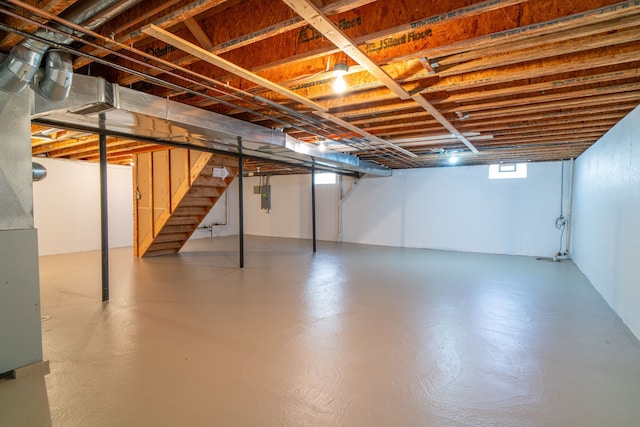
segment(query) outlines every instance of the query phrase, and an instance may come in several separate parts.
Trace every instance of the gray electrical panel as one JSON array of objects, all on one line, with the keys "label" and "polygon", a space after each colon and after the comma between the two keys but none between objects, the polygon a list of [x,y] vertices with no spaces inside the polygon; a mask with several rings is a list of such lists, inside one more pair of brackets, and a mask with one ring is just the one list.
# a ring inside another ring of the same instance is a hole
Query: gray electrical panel
[{"label": "gray electrical panel", "polygon": [[266,185],[268,186],[261,186],[260,197],[261,195],[261,209],[266,210],[270,210],[271,208],[271,189],[270,185]]}]

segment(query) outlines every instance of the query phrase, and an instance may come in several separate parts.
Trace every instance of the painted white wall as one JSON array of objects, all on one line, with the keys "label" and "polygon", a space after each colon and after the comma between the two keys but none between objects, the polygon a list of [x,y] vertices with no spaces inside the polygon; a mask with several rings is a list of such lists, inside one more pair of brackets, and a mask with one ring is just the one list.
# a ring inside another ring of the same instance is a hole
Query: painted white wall
[{"label": "painted white wall", "polygon": [[[46,166],[48,176],[42,181],[34,182],[34,222],[38,232],[39,255],[47,255],[95,250],[100,249],[101,240],[100,221],[100,199],[99,164],[93,163],[36,157],[32,160]],[[109,247],[118,247],[133,246],[132,169],[127,166],[108,165],[109,219]]]},{"label": "painted white wall", "polygon": [[[238,198],[238,180],[234,179],[223,195],[214,206],[207,216],[204,218],[199,227],[189,239],[195,239],[235,235],[239,233]],[[211,229],[201,227],[207,227],[213,225]]]},{"label": "painted white wall", "polygon": [[528,179],[488,180],[488,166],[481,166],[417,169],[394,171],[394,176],[387,178],[368,178],[363,180],[344,204],[344,241],[367,244],[532,256],[551,256],[560,250],[560,232],[555,226],[555,220],[560,214],[560,205],[562,166],[560,162],[547,163],[532,163],[528,165]]},{"label": "painted white wall", "polygon": [[[343,241],[366,244],[536,256],[553,256],[561,249],[560,232],[555,226],[555,220],[560,214],[560,204],[562,163],[529,163],[529,178],[513,180],[488,180],[488,166],[401,170],[386,178],[373,177],[362,180],[343,204]],[[309,175],[271,177],[272,191],[272,210],[268,213],[260,209],[260,197],[253,194],[253,186],[259,184],[257,177],[245,180],[245,229],[247,234],[299,238],[311,238],[311,201]],[[318,240],[338,240],[338,212],[339,188],[337,184],[316,186]],[[566,167],[564,184],[568,186],[568,167]]]},{"label": "painted white wall", "polygon": [[576,160],[572,241],[571,252],[575,263],[636,336],[640,336],[640,112],[640,106],[633,111]]},{"label": "painted white wall", "polygon": [[[485,166],[394,171],[394,176],[387,178],[367,178],[362,181],[344,204],[343,242],[523,255],[554,255],[560,248],[560,233],[554,225],[559,209],[561,163],[538,163],[529,165],[529,177],[524,180],[487,180],[488,170]],[[50,171],[47,179],[34,184],[35,223],[39,231],[40,255],[100,249],[99,208],[99,165],[91,163],[36,158]],[[271,176],[272,208],[268,213],[260,208],[260,196],[253,193],[253,187],[259,185],[258,177],[244,178],[245,234],[294,238],[312,238],[310,175]],[[109,166],[110,241],[111,247],[132,246],[132,231],[131,171],[129,167]],[[339,189],[337,185],[316,185],[317,235],[319,240],[337,241],[338,237],[338,211]],[[201,226],[218,223],[213,228],[213,236],[238,234],[238,183],[234,181],[224,197],[205,219]],[[211,231],[200,228],[191,238],[211,237]]]},{"label": "painted white wall", "polygon": [[[261,198],[259,194],[254,194],[253,187],[259,185],[259,177],[245,178],[244,187],[244,193],[245,233],[253,235],[308,239],[312,237],[311,194],[311,176],[307,175],[274,176],[270,178],[271,192],[271,208],[269,212],[261,209]],[[323,240],[336,241],[338,228],[338,188],[337,184],[320,185],[316,184],[316,220],[317,240]]]}]

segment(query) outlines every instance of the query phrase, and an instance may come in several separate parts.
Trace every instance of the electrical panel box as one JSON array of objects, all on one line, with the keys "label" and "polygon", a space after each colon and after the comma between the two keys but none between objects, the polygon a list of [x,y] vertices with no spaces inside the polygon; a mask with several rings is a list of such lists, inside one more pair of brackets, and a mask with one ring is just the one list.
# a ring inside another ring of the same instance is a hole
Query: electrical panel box
[{"label": "electrical panel box", "polygon": [[270,186],[261,186],[261,209],[266,210],[270,210],[271,208],[271,195]]}]

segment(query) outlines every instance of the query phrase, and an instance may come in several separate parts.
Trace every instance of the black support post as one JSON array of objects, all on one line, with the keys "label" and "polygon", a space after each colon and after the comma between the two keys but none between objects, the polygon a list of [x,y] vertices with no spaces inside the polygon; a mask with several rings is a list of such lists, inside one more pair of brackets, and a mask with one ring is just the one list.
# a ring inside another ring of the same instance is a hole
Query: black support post
[{"label": "black support post", "polygon": [[109,254],[108,231],[108,199],[107,176],[107,161],[106,138],[106,134],[99,134],[99,141],[100,167],[100,191],[101,213],[101,249],[102,271],[102,302],[109,301]]},{"label": "black support post", "polygon": [[243,158],[242,141],[242,137],[237,137],[238,145],[238,175],[239,197],[239,260],[240,268],[244,268],[244,230],[243,207]]},{"label": "black support post", "polygon": [[311,179],[311,183],[312,207],[312,231],[313,249],[313,253],[316,253],[317,248],[316,241],[316,206],[315,183],[315,167],[312,163]]}]

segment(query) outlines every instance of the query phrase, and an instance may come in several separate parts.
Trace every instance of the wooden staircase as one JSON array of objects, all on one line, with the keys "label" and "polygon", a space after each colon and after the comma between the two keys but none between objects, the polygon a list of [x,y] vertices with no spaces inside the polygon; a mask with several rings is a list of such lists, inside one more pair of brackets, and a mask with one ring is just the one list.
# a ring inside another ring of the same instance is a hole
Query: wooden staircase
[{"label": "wooden staircase", "polygon": [[[134,253],[137,257],[162,255],[177,253],[183,246],[222,195],[238,173],[238,160],[234,157],[219,155],[178,148],[134,155]],[[224,167],[229,175],[225,178],[214,177],[214,167],[219,172]]]}]

